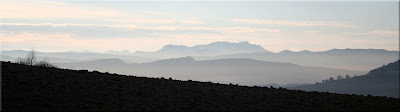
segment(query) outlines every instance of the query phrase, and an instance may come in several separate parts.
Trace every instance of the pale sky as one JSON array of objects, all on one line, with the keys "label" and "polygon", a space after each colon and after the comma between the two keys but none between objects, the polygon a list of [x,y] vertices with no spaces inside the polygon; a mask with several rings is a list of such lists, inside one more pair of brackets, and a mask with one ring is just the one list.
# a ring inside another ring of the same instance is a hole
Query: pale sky
[{"label": "pale sky", "polygon": [[374,1],[364,2],[347,1],[343,2],[327,2],[305,1],[298,2],[242,1],[194,1],[190,2],[176,1],[163,2],[159,1],[130,1],[126,0],[112,1],[103,0],[99,1],[27,1],[23,0],[13,1],[1,0],[0,5],[0,30],[1,50],[31,49],[54,52],[61,51],[82,51],[86,50],[100,52],[111,50],[148,51],[155,51],[169,44],[192,46],[200,44],[207,44],[217,41],[226,41],[231,42],[248,41],[253,44],[257,44],[272,52],[278,52],[283,50],[302,51],[300,50],[321,51],[337,48],[374,49],[399,50],[399,1],[378,2]]}]

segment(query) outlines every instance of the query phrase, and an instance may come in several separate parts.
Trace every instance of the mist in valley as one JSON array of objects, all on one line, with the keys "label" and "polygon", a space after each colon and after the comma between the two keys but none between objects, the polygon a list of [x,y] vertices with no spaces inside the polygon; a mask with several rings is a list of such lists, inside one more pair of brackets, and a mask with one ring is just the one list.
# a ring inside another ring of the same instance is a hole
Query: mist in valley
[{"label": "mist in valley", "polygon": [[216,1],[132,1],[12,1],[0,1],[0,60],[2,64],[2,75],[6,80],[2,81],[6,102],[10,103],[6,108],[18,109],[57,110],[96,110],[104,108],[114,111],[133,110],[255,110],[335,110],[339,111],[348,110],[374,110],[395,108],[396,101],[399,97],[399,59],[399,1],[371,2],[283,2],[230,0]]}]

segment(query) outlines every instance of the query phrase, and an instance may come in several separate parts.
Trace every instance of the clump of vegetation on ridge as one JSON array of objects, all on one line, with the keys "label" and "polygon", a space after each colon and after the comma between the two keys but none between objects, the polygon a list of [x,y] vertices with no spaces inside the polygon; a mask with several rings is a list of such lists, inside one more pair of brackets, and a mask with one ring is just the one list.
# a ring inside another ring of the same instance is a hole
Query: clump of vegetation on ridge
[{"label": "clump of vegetation on ridge", "polygon": [[56,67],[56,66],[50,63],[45,59],[41,60],[42,61],[37,61],[37,58],[36,51],[32,50],[27,54],[28,55],[24,58],[17,58],[15,62],[19,64],[22,64],[32,66],[47,67],[57,68]]}]

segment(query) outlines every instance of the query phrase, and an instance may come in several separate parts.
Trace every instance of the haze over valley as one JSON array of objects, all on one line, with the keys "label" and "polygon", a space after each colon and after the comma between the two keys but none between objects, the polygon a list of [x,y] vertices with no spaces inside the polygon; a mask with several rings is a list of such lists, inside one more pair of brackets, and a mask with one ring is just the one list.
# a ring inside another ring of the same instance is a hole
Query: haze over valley
[{"label": "haze over valley", "polygon": [[237,0],[190,0],[186,1],[166,0],[161,1],[147,0],[102,0],[98,1],[58,0],[32,1],[18,0],[0,0],[0,51],[2,99],[0,110],[5,111],[200,111],[341,111],[398,111],[400,77],[399,64],[400,59],[399,38],[399,1],[303,1]]},{"label": "haze over valley", "polygon": [[[305,51],[295,52],[285,50],[277,53],[271,52],[260,46],[246,41],[242,41],[237,43],[223,42],[214,42],[209,44],[197,45],[193,47],[189,47],[177,45],[166,45],[161,49],[155,52],[137,52],[131,53],[128,51],[107,51],[103,53],[87,51],[55,52],[37,52],[38,59],[45,58],[60,67],[75,69],[84,69],[123,74],[153,77],[170,77],[182,80],[193,80],[208,81],[224,83],[235,83],[245,85],[254,85],[277,84],[283,85],[290,84],[294,84],[315,83],[331,77],[350,75],[350,76],[366,74],[370,69],[376,68],[391,62],[398,60],[399,51],[390,51],[379,49],[335,49],[319,52]],[[2,60],[7,61],[12,61],[16,59],[15,57],[23,57],[29,51],[17,50],[11,51],[2,51]]]}]

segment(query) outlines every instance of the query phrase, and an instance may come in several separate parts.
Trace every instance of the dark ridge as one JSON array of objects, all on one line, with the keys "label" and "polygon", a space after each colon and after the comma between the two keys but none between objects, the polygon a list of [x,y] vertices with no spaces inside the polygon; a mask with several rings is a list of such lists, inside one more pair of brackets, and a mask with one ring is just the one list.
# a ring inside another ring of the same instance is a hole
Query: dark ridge
[{"label": "dark ridge", "polygon": [[[100,64],[111,64],[109,63],[114,64],[127,64],[125,62],[120,59],[116,58],[111,58],[107,59],[103,59],[91,61],[84,62],[87,63],[90,63],[102,65]],[[83,63],[83,62],[79,62],[82,63]]]},{"label": "dark ridge", "polygon": [[384,65],[381,67],[371,70],[367,75],[380,74],[378,73],[393,71],[400,71],[399,68],[400,70],[399,64],[400,66],[399,62],[400,60],[398,60],[392,63],[387,64],[389,65]]},{"label": "dark ridge", "polygon": [[176,45],[168,44],[170,45],[165,45],[164,47],[159,50],[158,51],[158,52],[169,51],[175,50],[178,49],[189,49],[189,47],[181,45]]},{"label": "dark ridge", "polygon": [[371,70],[368,74],[364,75],[333,80],[325,80],[321,83],[317,83],[312,85],[299,86],[295,87],[289,87],[289,89],[297,89],[309,91],[330,92],[334,93],[351,94],[362,94],[367,95],[367,94],[375,96],[384,96],[398,98],[400,97],[399,94],[399,60],[388,64],[378,68]]},{"label": "dark ridge", "polygon": [[150,63],[154,64],[162,63],[166,64],[181,63],[187,63],[196,62],[196,60],[189,56],[185,56],[187,57],[176,58],[172,58],[168,59],[160,60],[153,62]]},{"label": "dark ridge", "polygon": [[289,111],[399,111],[399,100],[394,98],[354,95],[350,95],[289,90],[281,88],[254,87],[240,86],[233,84],[222,84],[207,82],[173,80],[172,78],[151,78],[121,75],[97,72],[89,72],[86,70],[73,70],[30,66],[22,65],[6,62],[1,62],[2,74],[2,111],[194,111],[208,111],[212,110],[241,111],[266,111],[270,110]]}]

